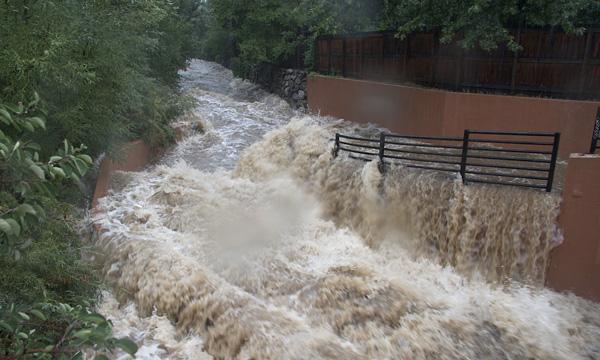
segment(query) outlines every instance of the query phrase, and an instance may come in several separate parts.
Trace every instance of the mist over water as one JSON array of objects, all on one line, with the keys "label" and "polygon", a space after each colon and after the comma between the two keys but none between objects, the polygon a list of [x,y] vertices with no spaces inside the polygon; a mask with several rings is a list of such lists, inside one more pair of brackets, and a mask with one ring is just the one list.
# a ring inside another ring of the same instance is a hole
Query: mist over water
[{"label": "mist over water", "polygon": [[331,136],[337,131],[366,135],[378,133],[376,128],[295,113],[282,100],[232,76],[228,70],[211,63],[195,60],[182,75],[182,87],[199,101],[196,110],[181,121],[199,122],[206,132],[191,134],[156,166],[137,174],[119,174],[119,185],[100,205],[103,212],[94,220],[106,230],[95,241],[102,255],[98,260],[112,289],[99,309],[112,320],[119,335],[131,335],[141,346],[139,358],[191,359],[465,359],[600,359],[600,306],[573,296],[560,295],[541,287],[549,252],[561,239],[554,225],[560,199],[557,195],[518,189],[465,185],[451,176],[394,167],[383,177],[375,164],[331,156]]}]

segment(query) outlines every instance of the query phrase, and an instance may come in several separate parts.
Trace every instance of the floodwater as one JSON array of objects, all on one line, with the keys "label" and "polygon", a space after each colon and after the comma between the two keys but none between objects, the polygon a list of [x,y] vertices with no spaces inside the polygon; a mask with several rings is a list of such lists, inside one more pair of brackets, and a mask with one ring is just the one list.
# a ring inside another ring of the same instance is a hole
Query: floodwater
[{"label": "floodwater", "polygon": [[112,194],[100,202],[101,213],[93,220],[107,230],[94,240],[101,255],[98,259],[112,291],[105,293],[99,311],[113,321],[116,335],[132,337],[140,346],[137,358],[150,359],[600,359],[600,306],[570,295],[561,295],[542,287],[549,251],[562,240],[553,224],[558,212],[559,196],[538,191],[487,186],[464,186],[455,176],[392,166],[384,177],[378,172],[376,163],[331,156],[331,138],[337,130],[369,137],[380,129],[294,112],[280,99],[236,78],[227,70],[213,63],[194,60],[182,75],[182,88],[196,98],[198,106],[180,122],[205,131],[191,133],[156,165],[141,173],[122,173],[115,177]]}]

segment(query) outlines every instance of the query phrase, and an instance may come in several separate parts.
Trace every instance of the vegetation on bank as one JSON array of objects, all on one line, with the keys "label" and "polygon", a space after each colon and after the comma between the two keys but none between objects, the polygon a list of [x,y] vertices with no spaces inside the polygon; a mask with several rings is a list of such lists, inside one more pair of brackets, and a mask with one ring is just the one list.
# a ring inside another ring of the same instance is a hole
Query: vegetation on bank
[{"label": "vegetation on bank", "polygon": [[393,29],[401,36],[413,31],[440,28],[444,42],[460,38],[464,46],[491,49],[505,42],[514,49],[519,46],[506,29],[516,26],[551,26],[578,33],[600,16],[599,0],[556,1],[552,0],[470,0],[447,2],[406,0],[9,0],[0,1],[0,359],[47,358],[77,358],[84,346],[92,346],[109,354],[115,347],[134,354],[136,344],[112,336],[110,322],[92,311],[99,283],[94,271],[81,259],[82,245],[75,227],[85,201],[82,180],[97,156],[105,152],[118,157],[119,144],[141,137],[154,146],[167,145],[174,137],[168,123],[186,108],[186,100],[177,92],[178,72],[192,56],[215,60],[232,68],[237,75],[245,76],[260,62],[269,62],[284,66],[301,53],[307,68],[312,65],[314,39],[322,34]]},{"label": "vegetation on bank", "polygon": [[309,70],[313,63],[313,51],[314,39],[320,35],[363,31],[386,30],[395,30],[400,37],[415,31],[439,29],[443,43],[457,40],[466,48],[479,47],[486,50],[491,50],[502,44],[506,44],[513,50],[520,48],[518,43],[508,30],[519,26],[528,27],[546,26],[580,34],[591,24],[598,24],[600,17],[600,0],[557,1],[553,0],[502,0],[498,1],[478,0],[444,1],[400,0],[207,0],[203,5],[205,35],[202,39],[202,56],[231,67],[238,75],[246,76],[257,63],[268,62],[282,66],[294,63],[298,54],[304,54],[304,64]]},{"label": "vegetation on bank", "polygon": [[0,359],[78,358],[86,345],[106,353],[105,359],[115,347],[134,354],[136,345],[126,339],[114,339],[109,321],[91,311],[100,281],[88,264],[81,260],[82,246],[76,227],[86,195],[83,190],[82,179],[91,167],[93,158],[105,152],[117,156],[118,144],[141,137],[155,146],[166,145],[174,138],[168,123],[184,110],[186,102],[177,92],[177,71],[185,66],[186,60],[198,55],[200,0],[145,1],[105,0],[8,0],[0,2]]}]

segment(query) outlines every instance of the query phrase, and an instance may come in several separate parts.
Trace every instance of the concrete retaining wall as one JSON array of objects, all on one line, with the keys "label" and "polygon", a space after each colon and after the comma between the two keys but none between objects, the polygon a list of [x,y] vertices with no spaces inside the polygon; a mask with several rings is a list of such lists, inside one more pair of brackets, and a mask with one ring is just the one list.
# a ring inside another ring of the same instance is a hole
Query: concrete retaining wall
[{"label": "concrete retaining wall", "polygon": [[366,81],[320,76],[310,76],[308,82],[308,104],[311,111],[333,116],[360,123],[375,123],[398,133],[427,136],[462,136],[464,129],[557,132],[561,133],[560,157],[569,159],[566,175],[560,214],[558,224],[564,235],[564,243],[552,252],[547,277],[547,286],[560,291],[569,291],[595,301],[600,301],[600,156],[570,154],[587,152],[590,146],[596,112],[600,102],[563,100],[512,96],[462,93]]},{"label": "concrete retaining wall", "polygon": [[547,276],[547,285],[559,291],[572,291],[578,295],[600,302],[600,155],[587,155],[571,154],[568,164],[559,220],[559,225],[563,232],[565,239],[563,244],[553,250]]},{"label": "concrete retaining wall", "polygon": [[115,171],[138,171],[142,169],[151,162],[153,155],[152,149],[145,143],[141,139],[127,144],[123,148],[120,152],[122,158],[118,160],[113,160],[108,157],[104,158],[101,163],[99,172],[93,197],[92,206],[93,210],[97,206],[99,199],[107,195],[109,188],[112,175]]},{"label": "concrete retaining wall", "polygon": [[311,76],[308,80],[308,106],[311,111],[333,116],[360,123],[374,123],[385,127],[394,132],[413,135],[450,136],[462,136],[465,129],[489,130],[561,132],[560,156],[566,158],[571,153],[583,153],[589,150],[596,112],[600,102],[482,94],[462,93],[358,80],[320,76]]}]

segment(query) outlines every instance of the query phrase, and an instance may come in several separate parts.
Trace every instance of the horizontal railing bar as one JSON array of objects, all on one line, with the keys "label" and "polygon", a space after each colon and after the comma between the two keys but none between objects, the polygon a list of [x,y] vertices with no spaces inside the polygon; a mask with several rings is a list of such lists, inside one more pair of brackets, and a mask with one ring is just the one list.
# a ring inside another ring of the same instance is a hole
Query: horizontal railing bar
[{"label": "horizontal railing bar", "polygon": [[499,135],[503,135],[526,136],[534,136],[551,137],[555,136],[555,133],[547,132],[517,132],[495,131],[486,131],[468,130],[470,134],[476,134]]},{"label": "horizontal railing bar", "polygon": [[457,173],[461,171],[458,169],[453,169],[441,168],[426,166],[419,165],[401,164],[403,166],[413,168],[423,169],[440,171],[455,172]]},{"label": "horizontal railing bar", "polygon": [[549,143],[543,142],[538,142],[516,141],[500,140],[486,139],[469,139],[469,142],[493,143],[507,144],[524,145],[548,146],[551,146],[555,144],[553,142]]},{"label": "horizontal railing bar", "polygon": [[525,187],[541,189],[546,189],[546,185],[525,184],[514,183],[497,181],[478,180],[472,179],[466,179],[466,182],[477,183],[493,184],[498,185],[503,185],[514,186]]},{"label": "horizontal railing bar", "polygon": [[355,156],[351,154],[350,153],[349,158],[363,161],[368,162],[372,161],[374,159],[369,159],[357,156]]},{"label": "horizontal railing bar", "polygon": [[378,143],[379,141],[379,139],[375,139],[363,138],[351,136],[346,135],[338,134],[340,138],[344,138],[353,140],[369,142],[373,142]]},{"label": "horizontal railing bar", "polygon": [[376,153],[371,153],[357,150],[349,149],[341,147],[340,146],[338,150],[348,151],[349,152],[358,153],[366,155],[370,155],[377,156],[379,155]]},{"label": "horizontal railing bar", "polygon": [[435,137],[417,136],[407,135],[389,134],[385,134],[385,137],[400,138],[415,139],[430,140],[451,141],[461,141],[464,139],[461,137]]},{"label": "horizontal railing bar", "polygon": [[411,150],[396,149],[390,148],[385,148],[386,151],[390,151],[404,153],[416,154],[425,155],[436,155],[440,156],[457,157],[462,157],[462,155],[460,154],[448,153],[430,152]]},{"label": "horizontal railing bar", "polygon": [[421,159],[417,158],[405,157],[389,155],[384,155],[385,158],[391,158],[400,160],[404,160],[420,162],[441,163],[445,164],[460,165],[460,162],[455,162],[443,160],[435,160]]},{"label": "horizontal railing bar", "polygon": [[490,176],[507,177],[523,179],[542,180],[546,180],[549,178],[547,177],[528,176],[524,175],[516,175],[497,173],[493,173],[474,171],[465,171],[466,174],[470,174],[481,175]]},{"label": "horizontal railing bar", "polygon": [[[405,167],[414,168],[433,170],[440,171],[455,172],[459,172],[459,170],[457,169],[451,169],[435,167],[425,166],[416,165],[404,164],[398,164],[391,162],[384,162],[384,165],[388,166],[391,165],[400,165]],[[373,160],[374,159],[369,159],[351,155],[349,157],[356,160],[360,160],[365,162],[369,162]]]},{"label": "horizontal railing bar", "polygon": [[551,152],[543,151],[539,151],[520,149],[503,149],[495,148],[473,147],[468,147],[469,150],[480,151],[502,152],[519,153],[537,154],[546,155],[550,155],[553,153]]},{"label": "horizontal railing bar", "polygon": [[524,162],[545,163],[551,163],[551,161],[549,160],[529,159],[517,158],[499,157],[480,155],[473,155],[469,154],[468,157],[469,158],[483,159],[498,160],[511,161]]},{"label": "horizontal railing bar", "polygon": [[476,167],[487,167],[496,168],[507,169],[520,170],[529,171],[548,172],[549,170],[550,169],[534,168],[526,167],[522,167],[503,165],[482,164],[475,164],[467,163],[466,165],[467,167],[471,166]]},{"label": "horizontal railing bar", "polygon": [[462,146],[442,145],[428,144],[408,143],[389,141],[384,142],[388,144],[404,146],[423,147],[436,148],[457,149],[462,149]]},{"label": "horizontal railing bar", "polygon": [[363,145],[351,143],[346,142],[342,141],[339,141],[339,145],[340,144],[346,145],[359,147],[364,148],[374,149],[379,150],[379,147],[377,146]]}]

